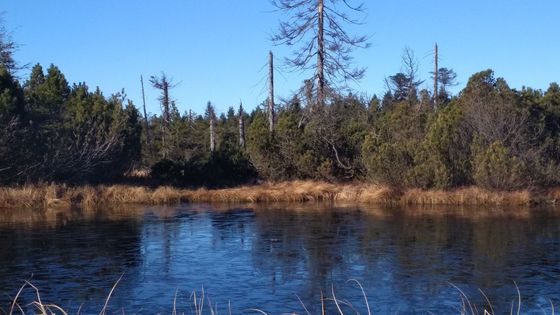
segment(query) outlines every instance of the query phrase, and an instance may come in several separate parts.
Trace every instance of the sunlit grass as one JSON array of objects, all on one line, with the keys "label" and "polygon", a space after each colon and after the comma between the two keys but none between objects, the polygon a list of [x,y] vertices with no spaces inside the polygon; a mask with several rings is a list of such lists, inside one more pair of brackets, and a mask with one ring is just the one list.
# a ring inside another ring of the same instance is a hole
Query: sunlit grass
[{"label": "sunlit grass", "polygon": [[90,207],[102,204],[135,204],[152,205],[177,204],[181,202],[244,203],[294,202],[294,203],[327,201],[363,204],[418,205],[527,205],[535,203],[544,203],[555,204],[560,198],[560,188],[537,192],[526,190],[507,192],[490,191],[474,187],[468,187],[446,190],[395,189],[390,187],[364,183],[345,183],[337,184],[320,181],[288,181],[290,182],[266,183],[254,185],[220,189],[184,189],[168,186],[154,188],[130,185],[71,186],[63,184],[43,184],[8,187],[0,187],[0,208],[16,208],[31,207],[46,208]]}]

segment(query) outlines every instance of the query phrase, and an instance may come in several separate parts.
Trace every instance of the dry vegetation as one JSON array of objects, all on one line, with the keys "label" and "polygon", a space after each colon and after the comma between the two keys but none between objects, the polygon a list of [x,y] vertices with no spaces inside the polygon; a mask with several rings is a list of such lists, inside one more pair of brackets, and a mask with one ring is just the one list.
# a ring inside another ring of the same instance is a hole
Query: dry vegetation
[{"label": "dry vegetation", "polygon": [[[4,314],[12,315],[19,314],[24,315],[28,314],[47,315],[65,315],[70,314],[65,310],[56,304],[43,301],[38,288],[29,281],[25,281],[11,302],[9,310],[3,310]],[[492,315],[496,314],[491,302],[483,291],[479,289],[480,294],[484,297],[485,301],[484,305],[476,305],[467,294],[454,284],[450,284],[459,292],[460,300],[460,304],[453,313],[463,315]],[[192,292],[189,298],[193,304],[189,306],[190,312],[179,312],[177,308],[177,290],[173,301],[171,314],[192,314],[196,315],[209,314],[218,314],[218,304],[213,304],[209,297],[206,296],[203,288],[200,295],[196,290]],[[343,300],[336,297],[334,285],[332,285],[330,292],[325,295],[321,294],[320,304],[321,306],[321,315],[327,314],[327,303],[333,308],[336,307],[337,314],[343,315],[347,313],[362,314],[347,300]],[[516,283],[514,282],[517,292],[517,297],[512,300],[509,314],[520,314],[522,309],[522,302],[521,293]],[[372,313],[366,292],[360,282],[354,279],[351,279],[346,282],[354,284],[361,290],[366,313],[371,315]],[[112,287],[98,315],[106,315],[111,298],[117,286],[122,279],[122,275]],[[34,300],[29,303],[25,303],[19,299],[25,289],[31,290],[35,296]],[[548,315],[550,310],[551,315],[555,315],[555,310],[553,302],[549,299],[549,307],[541,307],[542,313]],[[244,310],[244,313],[251,313],[268,315],[264,310],[254,308]],[[305,313],[311,314],[304,303],[298,298]],[[231,305],[231,300],[227,307],[228,314],[232,314]],[[81,314],[81,305],[76,314]],[[26,310],[32,308],[32,313]],[[122,314],[125,314],[124,309],[121,309]],[[294,311],[289,314],[299,314]]]},{"label": "dry vegetation", "polygon": [[511,192],[498,192],[469,187],[445,191],[441,190],[397,189],[379,185],[359,183],[355,184],[338,184],[316,181],[290,181],[292,182],[269,183],[234,188],[216,189],[183,189],[166,186],[151,188],[140,186],[117,185],[83,186],[74,187],[65,185],[49,184],[30,185],[0,188],[0,208],[19,208],[23,207],[52,208],[77,206],[82,207],[89,207],[101,204],[176,204],[182,202],[243,203],[292,202],[311,202],[326,201],[371,204],[416,205],[525,205],[535,203],[557,203],[560,199],[560,189],[556,189],[534,192],[527,190]]}]

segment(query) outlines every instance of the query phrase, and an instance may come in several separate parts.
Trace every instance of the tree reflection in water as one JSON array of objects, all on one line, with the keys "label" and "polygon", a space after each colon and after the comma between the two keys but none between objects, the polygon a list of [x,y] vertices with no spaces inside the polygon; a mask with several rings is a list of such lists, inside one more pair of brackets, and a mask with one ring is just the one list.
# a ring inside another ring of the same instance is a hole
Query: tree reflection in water
[{"label": "tree reflection in water", "polygon": [[[114,282],[121,274],[125,274],[110,304],[112,310],[170,312],[175,292],[178,288],[178,306],[188,313],[191,290],[204,288],[208,295],[225,310],[229,300],[235,313],[257,307],[272,313],[303,312],[298,296],[311,312],[319,310],[321,292],[328,296],[333,285],[339,299],[349,300],[363,313],[365,309],[361,290],[348,279],[359,280],[366,292],[374,313],[442,312],[455,310],[460,302],[459,292],[449,284],[454,283],[472,297],[480,307],[484,302],[477,290],[483,288],[496,308],[508,310],[511,300],[516,297],[514,279],[521,289],[525,311],[539,310],[538,304],[545,305],[548,298],[558,298],[560,269],[560,215],[555,209],[525,209],[438,207],[364,207],[322,204],[276,204],[270,205],[232,207],[228,206],[188,205],[177,207],[61,211],[0,214],[0,285],[4,291],[0,301],[5,306],[8,301],[5,294],[13,294],[24,279],[33,273],[33,282],[43,290],[46,299],[61,299],[70,311],[85,302],[85,310],[97,310]],[[331,301],[327,307],[334,311]]]},{"label": "tree reflection in water", "polygon": [[[45,211],[29,210],[7,213],[0,213],[0,309],[6,309],[10,301],[9,296],[13,296],[25,280],[29,280],[41,290],[42,299],[49,301],[55,301],[74,314],[83,302],[84,310],[95,309],[99,310],[99,305],[89,305],[90,301],[97,303],[106,297],[111,287],[121,274],[126,274],[126,279],[120,287],[120,294],[114,299],[124,301],[122,297],[126,295],[137,276],[133,272],[141,262],[140,241],[141,224],[139,220],[129,216],[124,217],[130,210],[116,209],[90,210],[49,210]],[[23,296],[23,301],[33,298],[32,291]]]}]

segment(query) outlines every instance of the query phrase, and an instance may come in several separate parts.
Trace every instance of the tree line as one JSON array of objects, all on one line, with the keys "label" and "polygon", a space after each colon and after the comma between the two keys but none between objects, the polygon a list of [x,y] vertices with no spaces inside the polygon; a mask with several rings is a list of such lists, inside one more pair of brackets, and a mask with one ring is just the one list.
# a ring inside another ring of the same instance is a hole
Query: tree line
[{"label": "tree line", "polygon": [[16,47],[0,29],[0,184],[32,182],[110,182],[122,180],[134,169],[150,168],[150,183],[189,186],[226,186],[265,180],[311,179],[333,181],[367,181],[394,186],[445,189],[474,184],[488,189],[511,190],[520,188],[557,186],[560,182],[560,86],[553,82],[545,91],[524,87],[520,90],[510,88],[503,78],[496,78],[492,70],[481,71],[471,76],[465,88],[454,96],[448,91],[458,77],[452,69],[439,66],[436,46],[432,89],[424,89],[413,50],[404,49],[401,71],[386,78],[386,89],[381,95],[368,98],[351,93],[343,85],[348,80],[359,80],[366,69],[352,67],[352,49],[368,46],[366,36],[350,36],[344,29],[344,24],[360,24],[351,13],[364,13],[363,5],[353,6],[346,0],[278,0],[272,2],[278,9],[287,12],[288,20],[281,22],[278,33],[272,38],[273,43],[299,46],[286,64],[300,70],[315,69],[314,77],[304,81],[299,91],[278,104],[274,102],[273,55],[269,55],[269,97],[249,112],[241,104],[230,107],[226,113],[217,113],[209,101],[204,113],[180,112],[172,96],[174,83],[163,73],[149,77],[149,84],[160,93],[161,114],[148,116],[143,102],[143,116],[123,92],[106,96],[98,89],[91,91],[85,83],[69,84],[60,70],[52,64],[46,71],[38,64],[32,67],[29,77],[23,80],[15,76],[19,68],[12,55]]},{"label": "tree line", "polygon": [[[553,82],[546,91],[528,88],[511,89],[503,78],[496,78],[490,69],[472,75],[463,90],[453,97],[445,88],[450,83],[441,78],[437,103],[432,92],[422,89],[418,91],[419,81],[409,73],[398,73],[388,78],[388,89],[382,98],[374,97],[367,99],[348,93],[343,94],[330,91],[324,106],[317,106],[315,98],[305,94],[305,90],[277,106],[273,131],[269,129],[268,104],[264,102],[248,113],[241,105],[218,115],[209,101],[205,113],[179,112],[173,101],[168,101],[168,112],[144,118],[122,92],[107,97],[98,89],[91,91],[85,83],[70,85],[57,67],[52,65],[46,70],[35,64],[28,79],[21,83],[5,66],[0,67],[0,179],[3,184],[49,181],[70,182],[101,182],[119,180],[126,172],[139,167],[151,167],[152,178],[160,183],[194,186],[230,185],[265,180],[309,179],[335,181],[368,181],[402,187],[445,188],[473,185],[494,189],[511,189],[554,186],[560,184],[560,86]],[[155,88],[162,78],[153,77]],[[163,97],[171,93],[160,89]],[[443,67],[440,72],[453,73]]]},{"label": "tree line", "polygon": [[117,93],[106,98],[100,90],[90,91],[85,83],[69,85],[63,74],[56,66],[52,65],[45,71],[38,63],[32,69],[29,78],[21,84],[7,67],[0,65],[0,156],[0,182],[4,184],[47,181],[70,182],[100,182],[120,177],[131,165],[132,161],[139,159],[141,151],[140,139],[142,131],[137,110],[124,94]]}]

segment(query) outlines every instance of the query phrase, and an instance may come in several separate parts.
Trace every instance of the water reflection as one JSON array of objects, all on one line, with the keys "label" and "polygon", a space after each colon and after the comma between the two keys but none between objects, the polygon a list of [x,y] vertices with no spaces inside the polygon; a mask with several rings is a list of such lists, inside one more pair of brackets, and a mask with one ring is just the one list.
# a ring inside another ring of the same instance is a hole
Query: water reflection
[{"label": "water reflection", "polygon": [[[65,296],[59,305],[75,312],[82,302],[103,300],[119,274],[126,273],[130,281],[134,281],[134,274],[127,271],[136,269],[141,260],[139,231],[141,227],[139,220],[119,219],[121,212],[110,210],[106,212],[96,211],[83,211],[74,209],[69,211],[60,211],[52,210],[46,211],[26,210],[2,213],[0,228],[0,265],[1,307],[5,308],[9,304],[8,295],[14,295],[27,278],[42,290],[43,298],[58,302],[57,297]],[[28,294],[24,299],[32,296]]]},{"label": "water reflection", "polygon": [[[560,291],[560,211],[553,209],[528,209],[437,207],[359,207],[348,205],[313,204],[309,205],[276,204],[246,207],[195,205],[171,207],[125,208],[94,210],[0,212],[0,306],[5,308],[23,280],[33,274],[32,281],[43,290],[44,298],[72,310],[84,303],[83,310],[88,313],[99,310],[114,281],[124,274],[110,305],[112,311],[124,310],[128,313],[170,313],[176,290],[179,311],[190,312],[190,292],[203,288],[224,313],[230,300],[234,314],[255,306],[275,314],[289,311],[304,312],[298,296],[311,312],[319,310],[321,292],[330,296],[333,285],[339,298],[348,300],[360,311],[366,311],[361,292],[349,279],[357,279],[364,286],[374,313],[405,313],[448,312],[456,309],[460,301],[459,293],[449,283],[457,285],[482,306],[484,301],[477,290],[482,287],[495,306],[505,313],[516,294],[514,279],[522,290],[524,311],[540,311],[539,305],[546,305],[549,298],[558,299]],[[334,311],[332,303],[326,306]]]}]

